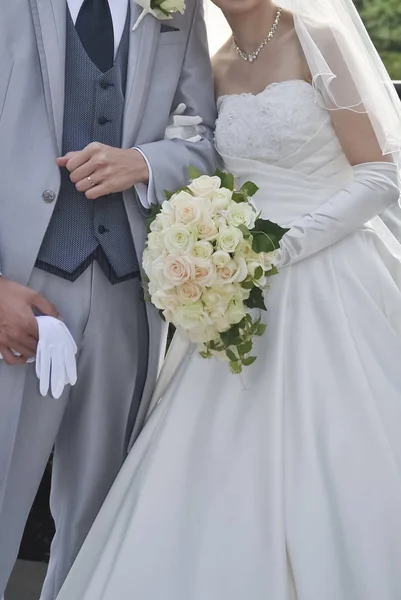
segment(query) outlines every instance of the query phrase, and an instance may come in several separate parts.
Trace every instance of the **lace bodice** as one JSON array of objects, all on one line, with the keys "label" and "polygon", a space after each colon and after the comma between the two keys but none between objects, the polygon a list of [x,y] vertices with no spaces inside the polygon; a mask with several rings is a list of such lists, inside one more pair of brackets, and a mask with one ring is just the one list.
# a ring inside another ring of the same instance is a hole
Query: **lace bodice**
[{"label": "lace bodice", "polygon": [[219,117],[216,124],[215,139],[216,148],[222,155],[260,160],[273,163],[292,154],[314,135],[327,118],[327,113],[317,102],[315,89],[302,79],[270,84],[260,94],[240,94],[221,96],[218,102]]}]

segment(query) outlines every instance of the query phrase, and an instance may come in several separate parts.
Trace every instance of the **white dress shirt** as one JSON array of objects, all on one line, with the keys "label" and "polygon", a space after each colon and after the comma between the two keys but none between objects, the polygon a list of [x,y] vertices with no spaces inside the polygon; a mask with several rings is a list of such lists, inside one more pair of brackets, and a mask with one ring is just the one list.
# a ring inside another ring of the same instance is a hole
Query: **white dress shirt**
[{"label": "white dress shirt", "polygon": [[[129,0],[108,0],[113,23],[115,56],[116,56],[123,33],[127,15]],[[149,185],[139,184],[135,186],[141,203],[145,208],[149,208],[150,204],[150,196],[153,191],[152,186],[151,168],[146,158],[140,150],[139,150],[147,163],[149,171]],[[72,19],[75,25],[80,10],[83,4],[84,0],[67,0],[67,2]]]},{"label": "white dress shirt", "polygon": [[[114,37],[115,55],[116,55],[122,36],[127,15],[128,5],[128,0],[108,0],[113,21]],[[75,25],[80,10],[83,4],[84,0],[67,0],[68,5],[72,19]]]}]

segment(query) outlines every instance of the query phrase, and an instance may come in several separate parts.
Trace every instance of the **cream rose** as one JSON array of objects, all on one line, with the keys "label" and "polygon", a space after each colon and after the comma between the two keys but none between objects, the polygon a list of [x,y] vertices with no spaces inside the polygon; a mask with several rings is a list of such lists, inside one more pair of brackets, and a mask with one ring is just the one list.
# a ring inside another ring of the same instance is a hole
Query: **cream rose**
[{"label": "cream rose", "polygon": [[230,303],[227,310],[227,317],[231,325],[237,324],[244,318],[246,314],[246,310],[245,306],[242,301],[234,298]]},{"label": "cream rose", "polygon": [[195,259],[195,273],[194,278],[197,283],[202,286],[207,287],[211,287],[216,279],[216,270],[211,260],[205,260]]},{"label": "cream rose", "polygon": [[180,223],[186,225],[191,225],[200,222],[202,218],[202,210],[204,206],[200,199],[195,199],[192,195],[185,191],[182,191],[171,198],[170,203],[174,210],[175,220],[176,223]]},{"label": "cream rose", "polygon": [[165,0],[160,4],[160,9],[167,12],[171,14],[175,12],[179,12],[180,14],[184,14],[186,7],[185,0]]},{"label": "cream rose", "polygon": [[195,328],[206,328],[206,326],[210,325],[210,320],[201,301],[198,301],[191,304],[179,306],[174,314],[173,321],[176,327],[178,327],[188,331]]},{"label": "cream rose", "polygon": [[232,200],[233,192],[226,188],[220,188],[212,195],[211,201],[212,207],[214,211],[226,210],[229,206]]},{"label": "cream rose", "polygon": [[197,225],[198,237],[203,240],[208,240],[210,241],[216,239],[218,234],[218,230],[215,223],[214,223],[213,219],[210,218],[203,221]]},{"label": "cream rose", "polygon": [[206,198],[211,199],[215,193],[221,186],[221,181],[219,177],[215,176],[212,177],[204,175],[192,181],[188,188],[192,191],[195,196],[202,198]]},{"label": "cream rose", "polygon": [[223,267],[217,270],[219,283],[226,283],[241,282],[245,280],[248,274],[246,263],[243,258],[240,257],[235,259],[231,259],[229,263]]},{"label": "cream rose", "polygon": [[231,258],[230,254],[221,250],[218,250],[213,254],[212,259],[213,263],[216,267],[216,268],[220,269],[224,267],[230,262]]},{"label": "cream rose", "polygon": [[172,252],[189,250],[195,242],[196,238],[196,234],[195,230],[187,226],[180,224],[174,224],[163,232],[164,242],[165,247],[168,252]]},{"label": "cream rose", "polygon": [[243,239],[242,232],[238,229],[234,227],[230,226],[220,231],[218,235],[217,240],[218,247],[222,250],[231,254],[235,252],[239,244]]},{"label": "cream rose", "polygon": [[163,278],[170,284],[177,286],[186,282],[193,278],[195,269],[194,264],[189,255],[172,254],[164,258],[163,265]]},{"label": "cream rose", "polygon": [[247,228],[252,229],[255,225],[256,217],[256,213],[251,205],[247,203],[243,202],[241,203],[231,202],[228,208],[226,217],[229,224],[235,227],[242,225],[246,226]]},{"label": "cream rose", "polygon": [[181,303],[186,304],[191,304],[198,301],[202,295],[202,290],[200,286],[195,283],[191,281],[187,281],[176,288],[176,293]]},{"label": "cream rose", "polygon": [[193,247],[191,248],[190,252],[194,257],[198,259],[205,260],[211,257],[213,253],[214,249],[212,244],[209,241],[203,240],[195,243]]},{"label": "cream rose", "polygon": [[177,309],[180,304],[180,301],[175,290],[176,289],[168,290],[163,290],[159,289],[151,296],[151,300],[155,307],[161,310],[167,310],[173,312]]}]

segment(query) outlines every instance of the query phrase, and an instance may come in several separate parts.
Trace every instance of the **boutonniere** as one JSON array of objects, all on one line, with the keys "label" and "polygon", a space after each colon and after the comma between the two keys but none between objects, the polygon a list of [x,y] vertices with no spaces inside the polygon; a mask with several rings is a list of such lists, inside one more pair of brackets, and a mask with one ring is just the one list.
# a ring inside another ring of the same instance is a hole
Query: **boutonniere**
[{"label": "boutonniere", "polygon": [[171,19],[173,14],[177,12],[184,14],[186,7],[185,0],[136,0],[136,3],[143,9],[133,28],[134,32],[138,27],[146,15],[149,14],[160,20],[166,20]]}]

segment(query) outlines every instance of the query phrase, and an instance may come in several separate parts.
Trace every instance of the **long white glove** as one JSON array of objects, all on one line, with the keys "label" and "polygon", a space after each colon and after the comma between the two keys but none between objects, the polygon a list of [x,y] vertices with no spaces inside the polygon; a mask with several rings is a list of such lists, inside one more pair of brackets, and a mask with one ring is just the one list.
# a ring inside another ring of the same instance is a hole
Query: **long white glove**
[{"label": "long white glove", "polygon": [[203,119],[199,116],[190,116],[184,114],[187,108],[185,104],[181,103],[174,111],[170,117],[165,133],[165,139],[180,139],[192,142],[197,142],[201,140],[203,135],[206,131],[205,127],[201,125]]},{"label": "long white glove", "polygon": [[400,194],[397,169],[395,164],[387,162],[375,162],[353,166],[354,178],[350,184],[321,205],[317,209],[301,218],[281,239],[280,246],[275,263],[278,268],[286,266],[300,261],[336,243],[354,231],[364,226],[370,220],[396,204]]},{"label": "long white glove", "polygon": [[[39,333],[39,339],[36,357],[36,374],[39,380],[40,394],[47,397],[50,387],[52,396],[56,399],[60,398],[66,385],[75,385],[77,378],[76,356],[77,350],[77,346],[68,329],[63,322],[52,317],[44,316],[36,317]],[[26,362],[34,362],[35,358],[29,360]]]}]

